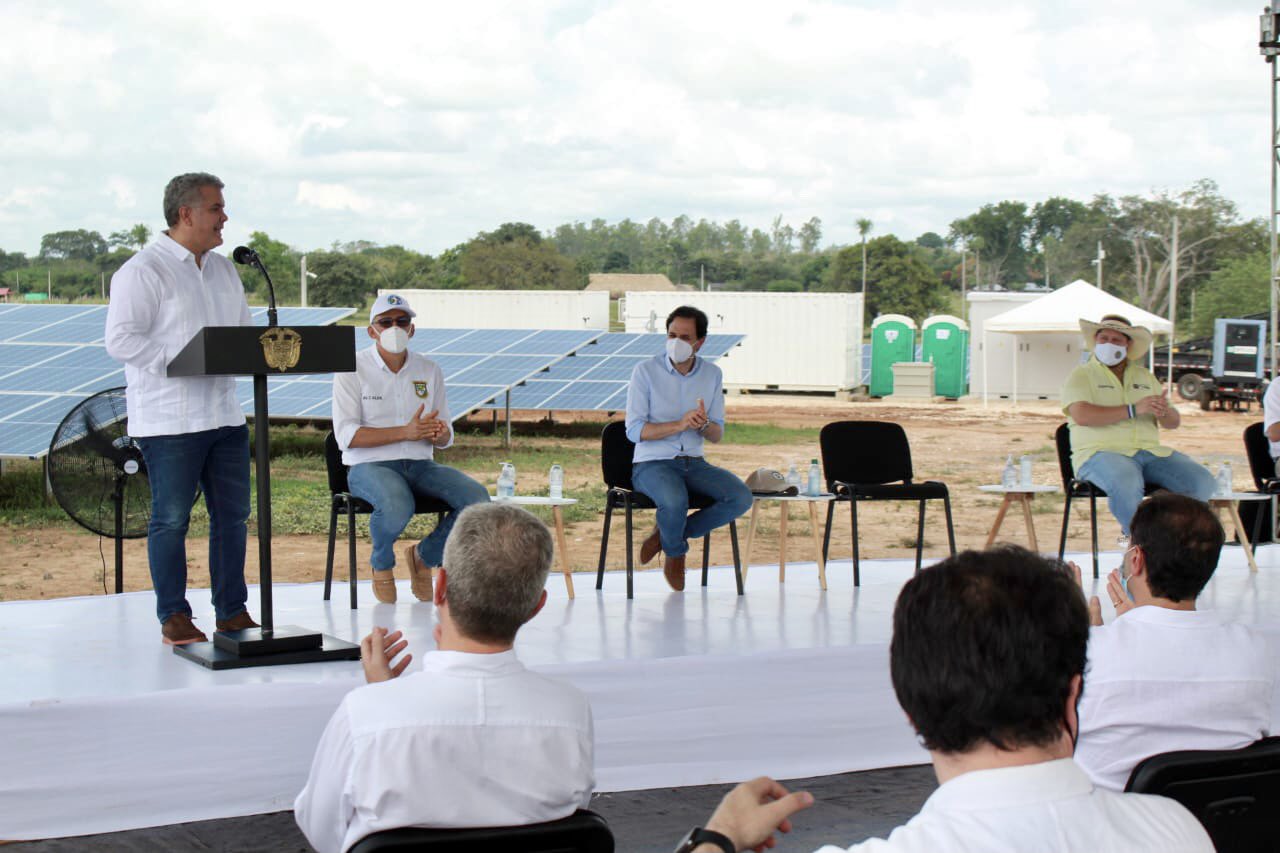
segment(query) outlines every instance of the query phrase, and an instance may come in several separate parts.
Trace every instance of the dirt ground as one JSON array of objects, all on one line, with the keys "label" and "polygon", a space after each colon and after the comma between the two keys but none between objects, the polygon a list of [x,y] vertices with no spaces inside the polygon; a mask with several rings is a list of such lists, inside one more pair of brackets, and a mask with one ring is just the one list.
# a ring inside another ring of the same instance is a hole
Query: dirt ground
[{"label": "dirt ground", "polygon": [[[1043,402],[983,406],[980,401],[909,405],[885,402],[841,402],[821,396],[742,395],[728,398],[727,419],[789,427],[818,427],[833,420],[870,419],[900,422],[910,438],[916,479],[940,479],[950,486],[958,547],[982,547],[1001,500],[978,492],[977,485],[998,482],[1006,455],[1031,455],[1035,483],[1060,484],[1052,433],[1063,418],[1055,403]],[[113,543],[77,528],[0,528],[0,600],[103,594],[104,569],[109,587],[114,570]],[[1262,418],[1258,408],[1248,413],[1203,412],[1193,404],[1179,403],[1184,425],[1164,438],[1167,443],[1216,469],[1223,460],[1231,461],[1237,488],[1253,489],[1241,436],[1246,425]],[[914,548],[915,514],[910,504],[864,504],[859,511],[862,556],[869,558],[910,556]],[[785,469],[819,455],[815,444],[721,445],[709,450],[708,459],[744,476],[759,466]],[[311,582],[323,579],[327,537],[290,535],[273,537],[273,571],[277,582]],[[595,572],[603,515],[596,519],[570,525],[567,534],[570,563],[576,572]],[[1056,550],[1063,501],[1060,493],[1037,497],[1033,515],[1041,551]],[[778,506],[763,505],[750,563],[756,566],[778,562]],[[788,561],[812,560],[814,547],[806,511],[794,506],[788,530]],[[124,543],[125,586],[129,591],[150,588],[144,539]],[[945,553],[946,537],[941,506],[931,502],[926,520],[926,557]],[[847,558],[852,551],[848,505],[837,508],[832,534],[831,559]],[[189,585],[208,586],[207,557],[202,543],[192,540],[189,553]],[[1088,549],[1087,504],[1080,502],[1069,527],[1068,549]],[[608,569],[622,569],[625,555],[621,520],[612,527]],[[1022,516],[1009,513],[999,540],[1027,543]],[[731,563],[729,537],[719,532],[712,536],[712,564]],[[1100,541],[1105,549],[1113,547],[1119,527],[1100,506]],[[257,577],[257,541],[251,537],[246,572],[252,583]],[[367,577],[368,539],[360,537],[357,550],[363,577]],[[637,541],[647,532],[652,516],[641,512]],[[579,591],[592,588],[587,576],[576,578]],[[340,547],[337,574],[345,577],[346,568]],[[747,518],[739,522],[744,547]],[[621,580],[606,583],[606,588],[621,589]],[[694,542],[690,565],[701,548]]]}]

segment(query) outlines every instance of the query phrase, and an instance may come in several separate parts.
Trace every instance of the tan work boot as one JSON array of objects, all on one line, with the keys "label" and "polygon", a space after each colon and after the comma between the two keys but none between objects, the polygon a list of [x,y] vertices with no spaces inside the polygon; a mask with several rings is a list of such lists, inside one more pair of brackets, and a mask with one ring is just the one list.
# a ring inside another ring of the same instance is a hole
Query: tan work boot
[{"label": "tan work boot", "polygon": [[671,588],[675,591],[683,591],[685,587],[685,566],[686,560],[684,555],[674,556],[669,555],[665,558],[664,569],[664,575]]},{"label": "tan work boot", "polygon": [[246,610],[227,620],[217,620],[216,625],[217,630],[221,632],[242,630],[250,628],[261,627],[252,618]]},{"label": "tan work boot", "polygon": [[419,556],[416,545],[410,545],[405,549],[404,557],[409,570],[411,581],[411,590],[417,599],[422,602],[431,602],[433,598],[433,572],[431,568],[426,566]]},{"label": "tan work boot", "polygon": [[643,542],[642,542],[639,553],[640,565],[644,565],[652,561],[659,551],[661,547],[660,533],[656,525]]},{"label": "tan work boot", "polygon": [[176,646],[199,642],[207,642],[207,636],[194,626],[192,618],[188,613],[175,613],[168,616],[162,625],[162,641],[166,644]]},{"label": "tan work boot", "polygon": [[375,597],[380,603],[393,604],[397,602],[397,592],[393,569],[372,571],[373,581],[372,586]]}]

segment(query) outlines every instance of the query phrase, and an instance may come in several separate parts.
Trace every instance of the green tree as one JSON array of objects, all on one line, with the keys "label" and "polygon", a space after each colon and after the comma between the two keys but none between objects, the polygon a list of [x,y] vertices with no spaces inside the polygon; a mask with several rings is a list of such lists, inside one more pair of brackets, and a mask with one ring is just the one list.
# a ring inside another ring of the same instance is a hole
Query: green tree
[{"label": "green tree", "polygon": [[927,249],[941,249],[945,248],[947,244],[943,237],[934,232],[928,231],[916,238],[916,244]]},{"label": "green tree", "polygon": [[[308,303],[323,306],[363,306],[366,300],[376,289],[371,283],[372,260],[365,255],[323,251],[307,253],[308,272],[314,273],[317,278],[308,284]],[[402,289],[396,287],[387,289]]]},{"label": "green tree", "polygon": [[487,243],[508,243],[521,240],[532,245],[536,245],[542,242],[542,235],[534,226],[527,223],[517,222],[513,223],[509,222],[501,225],[495,231],[481,234],[475,239]]},{"label": "green tree", "polygon": [[811,218],[802,225],[798,233],[802,254],[812,254],[818,251],[822,235],[822,223],[820,218],[815,216]]},{"label": "green tree", "polygon": [[576,267],[571,259],[561,254],[549,243],[534,244],[523,239],[494,243],[477,240],[468,245],[462,253],[461,260],[462,276],[468,287],[483,289],[574,289],[578,282]]},{"label": "green tree", "polygon": [[[300,254],[284,243],[271,238],[264,232],[256,231],[251,233],[248,244],[258,255],[269,274],[275,290],[278,305],[298,304],[300,300]],[[266,303],[268,291],[267,285],[260,271],[243,266],[240,270],[242,280],[247,288],[254,292],[262,302]]]},{"label": "green tree", "polygon": [[129,229],[111,233],[108,238],[108,242],[112,248],[135,248],[140,252],[151,238],[152,231],[148,226],[142,223],[137,223]]},{"label": "green tree", "polygon": [[861,291],[865,296],[867,287],[867,237],[873,227],[872,221],[867,218],[859,218],[856,223],[860,237],[862,250],[861,257]]},{"label": "green tree", "polygon": [[90,261],[99,255],[107,252],[108,245],[99,232],[80,229],[55,232],[42,236],[39,258],[44,260],[75,259]]},{"label": "green tree", "polygon": [[1269,310],[1268,278],[1269,252],[1263,251],[1227,261],[1210,275],[1205,286],[1198,292],[1194,315],[1188,325],[1188,334],[1179,337],[1202,337],[1212,335],[1215,318],[1239,317]]},{"label": "green tree", "polygon": [[952,221],[950,234],[953,240],[961,240],[973,248],[976,238],[982,238],[982,249],[975,249],[984,268],[986,281],[1004,284],[1026,281],[1027,255],[1027,238],[1031,223],[1025,202],[1003,201],[997,204],[987,204],[970,216]]},{"label": "green tree", "polygon": [[[911,246],[890,235],[884,235],[867,242],[867,310],[870,317],[885,313],[900,313],[922,319],[947,306],[947,297],[941,286],[939,277],[913,251]],[[859,288],[861,267],[861,247],[847,247],[837,252],[831,263],[824,289],[856,292]]]}]

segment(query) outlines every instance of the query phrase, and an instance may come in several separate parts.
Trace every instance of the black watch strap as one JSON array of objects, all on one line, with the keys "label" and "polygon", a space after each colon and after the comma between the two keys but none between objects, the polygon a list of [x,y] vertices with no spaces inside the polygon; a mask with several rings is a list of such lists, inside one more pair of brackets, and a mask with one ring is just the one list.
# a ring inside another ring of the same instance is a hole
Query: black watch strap
[{"label": "black watch strap", "polygon": [[726,853],[738,853],[731,839],[721,833],[700,827],[694,827],[685,837],[676,849],[674,853],[689,853],[702,844],[710,843],[719,847]]}]

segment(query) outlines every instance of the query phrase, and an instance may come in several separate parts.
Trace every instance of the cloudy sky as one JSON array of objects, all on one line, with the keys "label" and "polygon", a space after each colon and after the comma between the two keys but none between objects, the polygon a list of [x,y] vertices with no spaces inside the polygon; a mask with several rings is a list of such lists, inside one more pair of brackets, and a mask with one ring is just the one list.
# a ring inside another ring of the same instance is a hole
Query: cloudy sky
[{"label": "cloudy sky", "polygon": [[1267,215],[1269,74],[1256,48],[1261,0],[1091,0],[1024,2],[1013,0],[758,0],[446,2],[238,0],[208,4],[138,0],[0,2],[0,249],[37,253],[42,233],[65,229],[120,230],[140,221],[162,229],[160,194],[167,178],[183,171],[210,170],[226,181],[231,246],[257,229],[304,251],[358,238],[435,253],[506,221],[526,221],[544,230],[571,221],[701,217],[767,229],[776,214],[796,226],[815,214],[824,222],[824,244],[853,242],[857,217],[870,217],[877,232],[913,238],[993,201],[1178,189],[1211,177],[1249,218]]}]

